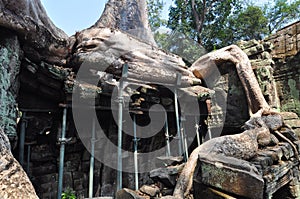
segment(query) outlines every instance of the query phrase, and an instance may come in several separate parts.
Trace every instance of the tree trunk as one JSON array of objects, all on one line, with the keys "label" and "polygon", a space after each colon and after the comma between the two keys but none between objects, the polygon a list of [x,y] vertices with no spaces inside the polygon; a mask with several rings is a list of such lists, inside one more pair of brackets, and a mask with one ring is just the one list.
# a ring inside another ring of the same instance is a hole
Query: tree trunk
[{"label": "tree trunk", "polygon": [[147,43],[152,45],[157,46],[150,28],[148,21],[148,16],[146,0],[109,0],[105,7],[104,11],[100,18],[92,28],[99,27],[103,27],[117,29],[124,31],[129,34],[138,38]]},{"label": "tree trunk", "polygon": [[[245,90],[249,108],[253,118],[261,117],[263,113],[266,114],[270,114],[270,108],[263,95],[261,91],[257,80],[253,71],[248,57],[239,47],[232,45],[210,53],[198,59],[189,69],[196,77],[204,79],[209,77],[213,74],[215,67],[212,66],[213,64],[217,65],[227,62],[232,62],[236,67],[237,72],[241,82]],[[199,154],[210,154],[215,149],[213,148],[218,146],[217,142],[218,142],[225,138],[223,137],[217,139],[213,139],[200,146],[193,151],[188,160],[182,172],[179,177],[173,195],[163,199],[170,199],[174,198],[176,199],[183,198],[189,193],[192,186],[192,182],[193,176],[198,160]],[[257,136],[260,132],[256,126],[253,130],[229,137],[231,139],[230,143],[234,143],[234,139],[238,138],[239,142],[244,145],[251,144],[257,144]],[[253,139],[249,140],[245,142],[245,139],[240,139],[248,133],[252,134]],[[249,147],[245,152],[250,152],[253,147]],[[241,149],[237,149],[235,150],[241,151]],[[227,154],[222,154],[225,156]],[[233,139],[231,138],[236,137]]]},{"label": "tree trunk", "polygon": [[0,26],[13,31],[16,32],[19,38],[22,42],[24,46],[23,47],[26,56],[31,59],[38,63],[43,60],[49,63],[53,63],[61,65],[65,63],[61,60],[66,57],[68,53],[68,49],[66,47],[68,43],[68,36],[61,30],[56,27],[48,17],[45,10],[41,4],[40,0],[20,0],[16,1],[4,0],[0,0],[0,8],[1,12],[0,19]]},{"label": "tree trunk", "polygon": [[12,138],[16,137],[16,126],[17,116],[16,101],[19,85],[18,75],[19,74],[22,56],[22,51],[17,37],[12,31],[4,31],[0,29],[1,38],[0,39],[0,119],[0,165],[0,198],[6,199],[7,198],[15,199],[24,198],[31,198],[29,199],[37,198],[35,191],[29,179],[19,163],[14,158],[10,150],[10,145],[8,136]]},{"label": "tree trunk", "polygon": [[128,80],[139,84],[151,83],[163,85],[169,85],[173,86],[176,81],[176,73],[182,73],[182,87],[190,86],[195,84],[199,84],[200,81],[195,78],[191,71],[188,71],[186,66],[181,57],[168,53],[154,46],[155,44],[148,22],[145,0],[110,0],[106,5],[104,12],[98,21],[90,28],[80,31],[72,38],[75,45],[72,48],[72,58],[68,64],[77,69],[84,63],[88,63],[83,67],[91,67],[96,66],[92,69],[99,71],[103,71],[114,75],[117,80],[120,77],[124,63],[128,63]]},{"label": "tree trunk", "polygon": [[19,81],[18,77],[21,66],[21,62],[23,55],[38,64],[42,61],[54,64],[64,64],[63,60],[67,55],[68,51],[66,47],[68,38],[64,32],[55,27],[48,17],[44,9],[41,4],[40,0],[20,0],[16,1],[0,0],[0,9],[1,11],[0,18],[0,80],[0,136],[0,198],[4,199],[9,198],[13,199],[26,198],[33,199],[38,198],[32,185],[28,177],[19,163],[12,155],[9,140],[7,136],[12,137],[16,137],[17,105],[16,100],[19,88]]},{"label": "tree trunk", "polygon": [[[246,92],[249,108],[252,114],[261,115],[264,110],[268,112],[270,108],[263,96],[246,54],[236,46],[230,46],[208,54],[198,60],[188,70],[180,57],[165,52],[154,47],[155,43],[148,24],[145,0],[110,0],[107,4],[103,14],[94,26],[78,33],[70,39],[50,21],[39,0],[21,0],[17,1],[0,0],[0,26],[16,32],[22,43],[25,56],[36,63],[45,61],[51,64],[65,65],[66,58],[72,53],[72,58],[68,64],[71,68],[86,61],[95,65],[94,70],[103,71],[120,77],[122,67],[126,62],[129,66],[129,79],[141,83],[175,84],[177,71],[183,75],[183,83],[187,86],[193,85],[194,77],[209,77],[210,69],[206,63],[218,63],[232,62],[236,67],[240,79]],[[14,193],[15,198],[36,198],[35,194],[31,184],[22,168],[11,155],[8,145],[8,140],[2,131],[0,131],[1,161],[0,178],[0,187],[3,194]],[[174,193],[175,198],[183,198],[184,193],[189,192],[194,171],[198,157],[203,147],[200,147],[193,152],[178,180]]]},{"label": "tree trunk", "polygon": [[164,85],[173,85],[176,81],[176,73],[182,73],[182,86],[190,86],[200,81],[195,78],[191,71],[187,70],[186,65],[180,57],[172,54],[169,54],[159,49],[134,38],[118,30],[112,30],[108,28],[92,28],[79,32],[76,36],[76,41],[77,45],[74,50],[72,62],[70,64],[74,66],[76,65],[86,70],[86,67],[92,67],[94,70],[107,72],[116,76],[116,78],[120,77],[122,70],[123,63],[128,63],[128,80],[131,81],[142,84],[147,83],[154,83]]},{"label": "tree trunk", "polygon": [[197,9],[196,5],[195,0],[191,0],[191,4],[193,17],[193,20],[195,24],[195,28],[197,33],[197,41],[201,46],[202,44],[202,39],[200,35],[201,35],[205,18],[206,10],[207,10],[206,5],[206,0],[204,0],[202,1],[203,7],[203,9],[201,13],[198,12]]}]

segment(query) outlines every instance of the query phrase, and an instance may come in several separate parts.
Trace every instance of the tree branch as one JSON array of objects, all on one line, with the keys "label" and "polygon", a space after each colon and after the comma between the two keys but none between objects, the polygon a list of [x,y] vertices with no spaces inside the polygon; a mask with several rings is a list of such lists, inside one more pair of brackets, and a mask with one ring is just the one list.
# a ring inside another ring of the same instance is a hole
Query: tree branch
[{"label": "tree branch", "polygon": [[209,11],[213,8],[213,4],[219,0],[214,0],[212,1],[210,6],[206,8],[206,13],[211,12]]}]

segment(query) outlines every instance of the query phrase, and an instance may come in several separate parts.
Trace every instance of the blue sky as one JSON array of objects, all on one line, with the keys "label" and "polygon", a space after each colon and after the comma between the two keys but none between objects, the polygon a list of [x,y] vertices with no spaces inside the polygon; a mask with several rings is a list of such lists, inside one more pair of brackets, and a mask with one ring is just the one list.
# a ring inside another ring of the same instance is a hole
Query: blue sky
[{"label": "blue sky", "polygon": [[[61,28],[63,30],[69,35],[73,35],[77,31],[87,28],[94,24],[99,18],[104,8],[105,4],[108,0],[90,0],[86,1],[80,0],[41,0],[42,3],[47,12],[48,15],[57,27]],[[168,17],[168,9],[171,4],[171,0],[165,0],[165,7],[163,17]]]},{"label": "blue sky", "polygon": [[63,30],[69,35],[73,35],[77,31],[87,28],[94,24],[100,17],[105,5],[106,0],[89,0],[85,1],[81,0],[41,0],[42,3],[47,12],[48,15],[57,27],[61,28]]},{"label": "blue sky", "polygon": [[[87,28],[94,24],[101,15],[107,0],[89,0],[85,1],[81,0],[41,0],[41,1],[45,8],[49,17],[51,18],[55,25],[65,31],[69,35],[73,35],[77,31]],[[168,9],[171,4],[171,0],[164,0],[165,6],[162,16],[163,18],[167,18],[168,14]],[[259,3],[256,2],[256,4],[261,4],[265,3],[269,0],[260,0]]]}]

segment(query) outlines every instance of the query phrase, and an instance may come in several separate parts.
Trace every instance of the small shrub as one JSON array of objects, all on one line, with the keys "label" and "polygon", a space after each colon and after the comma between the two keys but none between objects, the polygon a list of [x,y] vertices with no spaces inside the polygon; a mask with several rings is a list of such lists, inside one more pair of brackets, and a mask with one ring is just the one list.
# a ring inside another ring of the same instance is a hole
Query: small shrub
[{"label": "small shrub", "polygon": [[62,194],[62,199],[76,199],[76,196],[74,191],[70,188],[66,188],[64,192]]}]

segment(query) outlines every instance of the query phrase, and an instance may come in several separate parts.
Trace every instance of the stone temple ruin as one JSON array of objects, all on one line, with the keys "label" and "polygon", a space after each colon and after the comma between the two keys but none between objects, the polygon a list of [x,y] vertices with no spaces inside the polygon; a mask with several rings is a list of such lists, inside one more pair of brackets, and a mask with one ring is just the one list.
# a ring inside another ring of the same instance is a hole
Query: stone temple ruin
[{"label": "stone temple ruin", "polygon": [[[262,41],[242,41],[237,44],[205,55],[188,67],[179,56],[165,52],[157,48],[143,16],[138,16],[131,4],[126,1],[109,1],[103,14],[94,26],[68,37],[48,19],[39,1],[22,1],[18,4],[11,1],[1,0],[0,5],[0,65],[0,139],[1,148],[0,171],[0,198],[60,198],[61,193],[72,189],[78,198],[177,198],[299,198],[299,169],[300,135],[299,76],[300,22],[294,23]],[[250,82],[242,79],[251,72],[244,70],[249,61],[256,77]],[[263,98],[252,92],[256,80]],[[145,7],[144,3],[131,0],[140,10]]]}]

